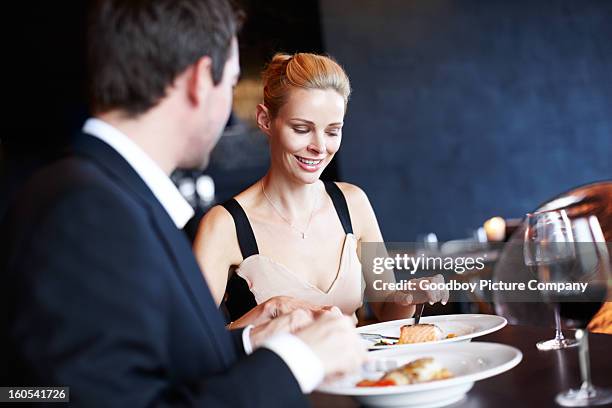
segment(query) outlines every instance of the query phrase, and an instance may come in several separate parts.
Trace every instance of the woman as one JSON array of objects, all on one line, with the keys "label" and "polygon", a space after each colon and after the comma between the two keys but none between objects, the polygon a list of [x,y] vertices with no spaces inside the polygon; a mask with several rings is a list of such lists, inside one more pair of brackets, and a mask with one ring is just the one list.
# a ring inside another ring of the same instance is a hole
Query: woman
[{"label": "woman", "polygon": [[[346,183],[324,183],[318,178],[340,148],[344,117],[350,92],[348,76],[332,58],[306,53],[292,55],[276,54],[264,72],[264,101],[257,108],[256,119],[259,127],[269,140],[271,161],[269,170],[263,178],[222,206],[216,206],[207,213],[200,225],[194,248],[215,300],[221,304],[229,280],[244,279],[257,305],[276,296],[288,296],[318,305],[337,306],[344,314],[351,315],[362,305],[364,283],[361,271],[359,242],[383,242],[382,236],[373,210],[365,193],[356,186]],[[418,295],[389,294],[386,302],[371,303],[374,314],[381,320],[410,317],[414,312],[414,302]],[[429,291],[418,294],[422,302],[448,301],[448,291]],[[235,285],[230,285],[228,307],[245,298],[245,294],[232,293]],[[248,313],[232,327],[251,323]],[[234,319],[239,314],[230,307]],[[433,280],[442,281],[441,275]]]}]

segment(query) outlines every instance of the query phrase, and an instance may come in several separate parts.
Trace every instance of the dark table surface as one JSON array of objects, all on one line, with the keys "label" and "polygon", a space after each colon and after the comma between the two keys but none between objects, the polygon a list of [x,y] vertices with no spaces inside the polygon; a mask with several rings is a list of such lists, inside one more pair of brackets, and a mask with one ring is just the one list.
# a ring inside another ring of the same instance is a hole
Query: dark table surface
[{"label": "dark table surface", "polygon": [[[571,387],[576,388],[581,384],[579,371],[577,347],[554,351],[539,351],[535,345],[536,341],[554,338],[554,330],[549,328],[515,325],[509,325],[498,331],[474,340],[506,344],[518,348],[523,354],[523,360],[513,369],[494,377],[478,381],[463,400],[447,406],[451,408],[465,407],[469,408],[538,407],[556,407],[554,400],[557,393]],[[612,335],[590,333],[589,337],[592,377],[594,385],[612,387]],[[334,396],[316,393],[310,396],[313,407],[355,408],[360,405],[350,397]],[[567,331],[566,336],[573,337],[573,332]]]}]

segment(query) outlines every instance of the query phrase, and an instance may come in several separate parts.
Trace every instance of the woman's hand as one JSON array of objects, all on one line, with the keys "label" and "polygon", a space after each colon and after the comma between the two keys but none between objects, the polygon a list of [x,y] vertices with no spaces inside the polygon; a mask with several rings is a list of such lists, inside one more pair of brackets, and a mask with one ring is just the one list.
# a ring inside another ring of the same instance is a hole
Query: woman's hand
[{"label": "woman's hand", "polygon": [[409,282],[414,282],[415,290],[409,291],[397,291],[391,294],[389,300],[402,306],[407,306],[425,303],[432,305],[440,301],[444,305],[449,301],[449,291],[446,289],[422,289],[420,285],[427,286],[423,283],[444,284],[444,277],[440,274],[437,275],[430,277],[419,278],[410,280]]},{"label": "woman's hand", "polygon": [[285,315],[297,310],[302,310],[313,313],[318,313],[331,310],[332,306],[323,306],[317,305],[301,300],[286,296],[273,297],[258,305],[252,309],[239,319],[231,323],[227,328],[232,329],[241,328],[251,324],[257,326],[265,323],[280,316]]},{"label": "woman's hand", "polygon": [[408,318],[414,314],[415,310],[415,305],[424,303],[428,303],[432,304],[440,302],[444,305],[449,301],[449,291],[446,289],[425,289],[421,288],[422,282],[429,282],[439,284],[444,282],[444,277],[439,274],[431,277],[420,278],[409,280],[415,283],[415,289],[411,291],[396,291],[389,294],[380,309],[380,315],[376,316],[381,320],[392,320]]}]

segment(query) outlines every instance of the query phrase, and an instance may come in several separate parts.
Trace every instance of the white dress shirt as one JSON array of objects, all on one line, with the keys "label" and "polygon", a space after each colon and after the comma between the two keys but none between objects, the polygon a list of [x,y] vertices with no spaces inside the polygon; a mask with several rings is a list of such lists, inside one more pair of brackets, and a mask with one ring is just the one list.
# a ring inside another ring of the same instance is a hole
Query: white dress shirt
[{"label": "white dress shirt", "polygon": [[[83,132],[98,138],[110,146],[123,157],[142,179],[169,215],[177,227],[181,230],[194,215],[194,211],[180,193],[167,174],[134,142],[130,138],[113,126],[97,118],[89,118],[83,126]],[[279,334],[267,339],[261,346],[274,352],[281,357],[290,369],[301,387],[302,392],[308,393],[314,390],[322,380],[324,376],[324,369],[321,361],[307,345],[296,336],[289,334]],[[251,354],[253,350],[250,338],[251,325],[243,331],[243,343],[246,354]]]}]

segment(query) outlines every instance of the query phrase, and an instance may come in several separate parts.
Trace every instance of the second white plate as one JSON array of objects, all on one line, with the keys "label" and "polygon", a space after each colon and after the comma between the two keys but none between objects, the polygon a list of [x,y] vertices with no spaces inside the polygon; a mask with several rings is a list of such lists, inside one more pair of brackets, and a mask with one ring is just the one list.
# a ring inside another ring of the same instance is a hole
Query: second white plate
[{"label": "second white plate", "polygon": [[[415,348],[437,344],[470,341],[472,338],[485,335],[503,328],[507,324],[507,320],[501,316],[482,314],[455,314],[453,315],[430,316],[421,318],[421,323],[427,323],[434,324],[440,328],[442,332],[442,339],[438,341],[400,345],[387,345],[375,346],[376,341],[363,340],[369,349],[406,348]],[[377,334],[385,336],[399,337],[401,326],[414,324],[414,319],[409,319],[395,320],[359,327],[356,329],[358,333],[364,333]],[[454,334],[456,337],[448,338],[445,337],[450,334]]]},{"label": "second white plate", "polygon": [[413,350],[397,348],[372,353],[372,361],[382,366],[392,364],[397,367],[421,357],[431,357],[442,366],[453,372],[453,378],[410,385],[375,387],[355,387],[358,381],[365,378],[372,379],[380,378],[383,372],[363,372],[320,386],[317,391],[329,394],[351,396],[366,406],[393,407],[437,407],[444,406],[462,399],[472,387],[474,382],[500,374],[513,368],[522,360],[522,353],[516,348],[497,343],[476,342],[449,345],[443,348],[431,345]]}]

